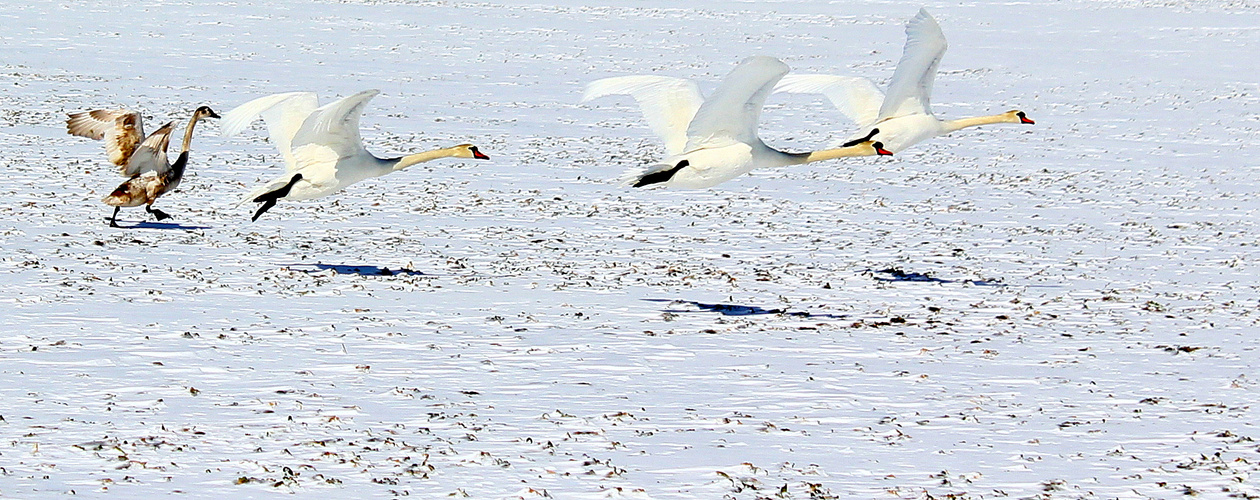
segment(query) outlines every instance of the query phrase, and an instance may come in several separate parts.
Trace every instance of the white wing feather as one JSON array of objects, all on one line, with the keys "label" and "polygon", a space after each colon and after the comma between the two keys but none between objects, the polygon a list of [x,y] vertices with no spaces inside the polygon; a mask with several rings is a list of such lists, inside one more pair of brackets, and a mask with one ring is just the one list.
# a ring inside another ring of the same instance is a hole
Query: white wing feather
[{"label": "white wing feather", "polygon": [[939,64],[947,48],[946,40],[938,23],[925,9],[921,9],[917,15],[907,23],[906,32],[907,38],[902,57],[898,64],[879,112],[880,119],[921,113],[931,115],[930,98],[933,84]]},{"label": "white wing feather", "polygon": [[224,114],[222,121],[222,136],[232,136],[238,134],[257,118],[261,116],[267,124],[270,138],[285,159],[287,165],[291,169],[294,163],[291,151],[292,140],[308,116],[317,109],[318,101],[316,94],[312,92],[291,92],[265,96],[245,103]]},{"label": "white wing feather", "polygon": [[753,56],[744,60],[729,73],[717,89],[701,106],[692,120],[686,132],[688,140],[684,153],[704,147],[718,147],[736,142],[753,144],[759,141],[757,130],[763,105],[775,85],[790,69],[787,65],[775,58],[763,56]]},{"label": "white wing feather", "polygon": [[[315,144],[331,149],[341,157],[348,157],[364,151],[359,130],[360,118],[368,102],[374,97],[379,94],[379,90],[367,90],[328,104],[317,109],[307,117],[293,138],[291,146],[294,150],[309,144]],[[290,165],[296,169],[300,166]]]},{"label": "white wing feather", "polygon": [[880,108],[884,100],[884,95],[869,79],[857,77],[809,74],[785,76],[775,88],[773,92],[802,93],[817,93],[823,95],[844,115],[862,128],[871,126],[878,120]]},{"label": "white wing feather", "polygon": [[624,94],[632,96],[638,103],[642,113],[650,128],[665,144],[668,155],[680,154],[687,142],[687,128],[704,100],[696,83],[690,80],[680,78],[656,76],[627,76],[601,79],[588,84],[583,95],[582,103],[607,95]]}]

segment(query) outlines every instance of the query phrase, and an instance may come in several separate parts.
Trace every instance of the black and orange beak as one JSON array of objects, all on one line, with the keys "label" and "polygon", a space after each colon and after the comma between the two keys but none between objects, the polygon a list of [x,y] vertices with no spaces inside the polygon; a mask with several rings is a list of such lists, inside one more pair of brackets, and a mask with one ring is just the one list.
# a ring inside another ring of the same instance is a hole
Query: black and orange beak
[{"label": "black and orange beak", "polygon": [[1016,114],[1020,119],[1021,123],[1026,124],[1035,124],[1035,121],[1027,117],[1024,112],[1020,112]]},{"label": "black and orange beak", "polygon": [[489,156],[482,153],[475,147],[469,149],[472,153],[474,158],[476,159],[489,160],[490,158]]},{"label": "black and orange beak", "polygon": [[885,150],[882,142],[876,142],[872,145],[877,152],[878,155],[889,156],[893,155],[893,152],[890,151],[886,149]]}]

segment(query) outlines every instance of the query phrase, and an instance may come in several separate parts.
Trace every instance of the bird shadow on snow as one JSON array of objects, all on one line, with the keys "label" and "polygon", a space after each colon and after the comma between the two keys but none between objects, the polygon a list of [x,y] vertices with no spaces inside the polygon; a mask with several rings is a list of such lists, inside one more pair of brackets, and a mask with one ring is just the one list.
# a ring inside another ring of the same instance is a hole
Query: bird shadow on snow
[{"label": "bird shadow on snow", "polygon": [[211,229],[211,226],[187,225],[176,223],[170,223],[143,221],[128,225],[122,225],[127,221],[119,221],[119,229],[151,229],[174,230],[198,230]]},{"label": "bird shadow on snow", "polygon": [[[301,264],[287,264],[282,266],[298,271],[309,273],[317,273],[330,270],[338,274],[353,274],[363,276],[393,276],[397,275],[418,276],[431,276],[423,272],[410,269],[405,269],[401,268],[392,270],[386,267],[381,267],[373,265],[346,265],[315,263],[311,264],[303,263]],[[311,267],[315,269],[296,269],[300,267]]]},{"label": "bird shadow on snow", "polygon": [[[956,283],[978,286],[1004,287],[1013,285],[994,280],[951,280],[933,277],[925,273],[910,272],[897,268],[888,268],[881,270],[866,269],[862,273],[868,273],[873,276],[875,280],[887,282],[915,282],[949,284]],[[1054,285],[1029,285],[1025,284],[1018,286],[1033,287],[1050,287]]]},{"label": "bird shadow on snow", "polygon": [[680,304],[695,306],[701,310],[688,310],[668,308],[662,312],[675,313],[715,312],[728,316],[768,315],[772,314],[806,318],[820,318],[843,319],[848,315],[841,315],[817,313],[811,313],[800,311],[789,311],[785,309],[768,309],[756,306],[749,306],[734,304],[713,304],[694,301],[674,299],[641,299],[652,302],[666,302],[671,305]]}]

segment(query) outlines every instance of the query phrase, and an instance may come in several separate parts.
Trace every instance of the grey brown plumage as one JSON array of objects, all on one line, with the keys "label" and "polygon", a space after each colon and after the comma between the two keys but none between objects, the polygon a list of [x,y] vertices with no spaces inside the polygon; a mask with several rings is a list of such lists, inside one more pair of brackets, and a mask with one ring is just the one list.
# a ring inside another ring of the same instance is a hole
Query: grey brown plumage
[{"label": "grey brown plumage", "polygon": [[194,113],[187,126],[180,155],[174,164],[169,163],[166,152],[176,122],[169,122],[133,147],[125,148],[127,141],[119,138],[141,136],[142,128],[139,114],[121,110],[101,110],[72,114],[67,122],[68,132],[74,135],[96,139],[105,139],[111,162],[122,167],[119,172],[129,178],[101,200],[106,204],[116,207],[109,224],[117,228],[116,217],[120,208],[146,205],[146,210],[160,220],[168,218],[168,214],[152,208],[152,204],[165,193],[174,189],[180,184],[187,163],[193,129],[198,121],[204,118],[219,118],[209,107],[201,106]]},{"label": "grey brown plumage", "polygon": [[131,178],[120,185],[101,201],[105,204],[120,207],[133,207],[152,202],[172,187],[170,183],[178,184],[182,175],[171,176],[173,170],[166,160],[166,150],[169,145],[170,136],[174,129],[174,122],[169,122],[151,135],[133,155],[146,155],[152,158],[154,164],[161,167],[153,170],[154,175],[143,175],[139,172],[132,174]]},{"label": "grey brown plumage", "polygon": [[123,175],[133,175],[125,173],[129,159],[145,139],[142,116],[138,113],[124,109],[99,110],[70,114],[67,123],[67,130],[69,134],[97,140],[105,140],[106,150],[112,164],[122,167]]}]

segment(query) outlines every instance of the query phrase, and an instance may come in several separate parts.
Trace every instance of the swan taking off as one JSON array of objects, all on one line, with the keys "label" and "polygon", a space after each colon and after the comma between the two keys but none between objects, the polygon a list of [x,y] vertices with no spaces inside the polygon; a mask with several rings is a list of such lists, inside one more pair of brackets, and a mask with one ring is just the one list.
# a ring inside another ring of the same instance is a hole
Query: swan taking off
[{"label": "swan taking off", "polygon": [[236,135],[261,115],[267,126],[271,140],[285,159],[286,173],[254,190],[240,202],[262,203],[251,219],[255,221],[281,199],[300,200],[319,198],[335,193],[356,182],[402,170],[415,164],[444,157],[490,159],[474,146],[467,144],[389,159],[377,158],[364,148],[359,131],[359,121],[365,106],[380,91],[368,90],[319,107],[316,94],[312,92],[296,92],[268,95],[243,104],[225,114],[223,136]]},{"label": "swan taking off", "polygon": [[111,162],[121,167],[119,173],[130,178],[101,200],[115,208],[110,220],[110,226],[117,227],[116,217],[122,207],[146,206],[146,211],[154,215],[158,221],[171,217],[166,212],[152,208],[153,203],[165,193],[175,189],[181,181],[187,164],[193,132],[197,123],[204,118],[220,118],[217,114],[206,105],[196,109],[186,128],[180,155],[174,164],[169,163],[166,153],[175,122],[169,122],[147,137],[144,136],[142,119],[139,113],[124,109],[108,110],[96,110],[68,115],[67,128],[69,134],[99,140],[104,139]]},{"label": "swan taking off", "polygon": [[1036,123],[1022,111],[1014,110],[1002,114],[944,121],[937,119],[930,110],[930,96],[938,66],[947,48],[947,43],[938,23],[924,8],[906,24],[907,43],[885,95],[869,80],[864,78],[827,75],[790,75],[781,80],[774,92],[820,93],[827,97],[844,115],[859,125],[859,131],[844,144],[849,145],[868,140],[880,140],[887,149],[895,153],[924,140],[964,128],[995,123]]},{"label": "swan taking off", "polygon": [[686,79],[656,76],[630,76],[601,79],[588,84],[582,102],[613,94],[628,94],[637,101],[649,126],[664,142],[668,156],[663,163],[628,172],[626,183],[636,188],[657,184],[675,188],[704,188],[714,186],[757,168],[789,166],[844,157],[893,154],[883,149],[879,142],[861,141],[848,147],[803,153],[786,153],[769,147],[758,137],[757,130],[763,104],[774,86],[789,70],[787,65],[773,57],[755,56],[743,60],[722,82],[716,91],[707,99],[702,96],[697,85]]}]

